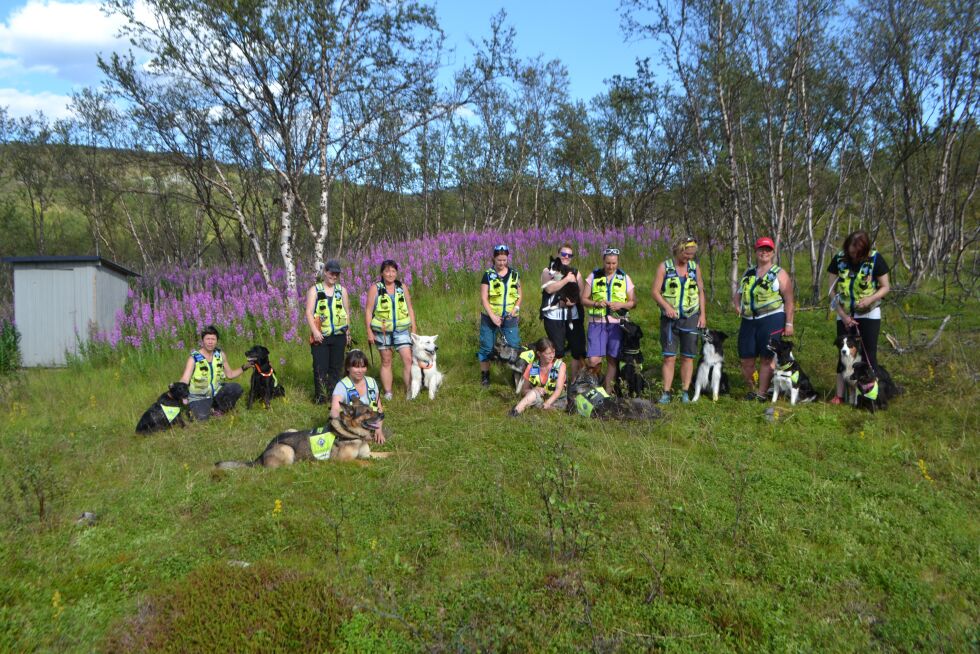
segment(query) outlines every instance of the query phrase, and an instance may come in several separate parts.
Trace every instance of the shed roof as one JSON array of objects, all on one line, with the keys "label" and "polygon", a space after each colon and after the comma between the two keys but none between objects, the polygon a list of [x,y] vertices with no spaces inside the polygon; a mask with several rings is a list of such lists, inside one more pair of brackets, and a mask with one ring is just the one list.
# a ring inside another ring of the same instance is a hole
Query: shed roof
[{"label": "shed roof", "polygon": [[17,256],[3,257],[2,262],[10,264],[14,266],[25,264],[38,264],[40,265],[53,264],[94,263],[126,276],[130,276],[139,277],[139,274],[124,267],[116,263],[98,256],[90,255],[80,255],[78,256]]}]

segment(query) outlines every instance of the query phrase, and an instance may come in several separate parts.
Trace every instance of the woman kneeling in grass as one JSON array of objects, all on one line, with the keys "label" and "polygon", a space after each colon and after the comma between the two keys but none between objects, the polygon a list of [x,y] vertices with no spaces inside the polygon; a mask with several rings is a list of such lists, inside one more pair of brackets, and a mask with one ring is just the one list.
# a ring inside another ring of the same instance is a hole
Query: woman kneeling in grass
[{"label": "woman kneeling in grass", "polygon": [[523,373],[524,380],[529,389],[523,398],[510,412],[510,416],[519,416],[528,406],[538,406],[544,409],[563,408],[565,404],[564,392],[566,381],[566,372],[565,367],[561,359],[556,359],[555,352],[555,347],[552,341],[547,338],[542,338],[534,344],[535,358]]}]

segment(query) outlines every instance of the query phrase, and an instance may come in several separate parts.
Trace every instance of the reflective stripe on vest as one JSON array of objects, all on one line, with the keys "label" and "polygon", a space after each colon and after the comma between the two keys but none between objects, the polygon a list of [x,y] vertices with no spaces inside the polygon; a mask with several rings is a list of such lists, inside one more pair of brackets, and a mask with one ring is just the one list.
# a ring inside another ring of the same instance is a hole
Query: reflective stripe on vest
[{"label": "reflective stripe on vest", "polygon": [[603,404],[605,400],[610,397],[603,387],[595,387],[586,393],[577,395],[576,398],[576,409],[579,414],[585,417],[591,417],[594,410]]},{"label": "reflective stripe on vest", "polygon": [[219,391],[225,380],[225,374],[223,362],[223,352],[219,349],[215,349],[210,363],[198,350],[192,351],[191,355],[194,360],[194,369],[189,386],[190,393],[194,395],[212,397]]},{"label": "reflective stripe on vest", "polygon": [[[376,383],[372,377],[365,377],[368,398],[369,402],[368,404],[372,410],[378,411],[378,388]],[[347,393],[347,403],[352,404],[357,401],[360,401],[361,396],[352,380],[348,377],[344,377],[341,381]]]},{"label": "reflective stripe on vest", "polygon": [[[679,313],[680,318],[692,315],[700,309],[697,282],[697,264],[692,260],[687,263],[687,277],[681,277],[677,271],[672,258],[665,261],[665,275],[661,290],[662,297]],[[664,313],[662,308],[660,313]]]},{"label": "reflective stripe on vest", "polygon": [[[546,391],[553,394],[557,387],[557,382],[560,370],[563,363],[560,359],[555,359],[549,372],[548,378],[547,382],[543,385]],[[542,382],[540,375],[540,362],[535,360],[531,365],[528,381],[534,387],[542,387]]]},{"label": "reflective stripe on vest", "polygon": [[[488,301],[493,311],[500,316],[504,316],[516,301],[520,289],[519,274],[516,270],[510,269],[505,277],[506,281],[496,273],[495,269],[488,269],[486,273],[488,280]],[[509,302],[509,298],[515,298],[514,300]]]},{"label": "reflective stripe on vest", "polygon": [[740,285],[742,315],[757,316],[767,314],[777,310],[783,307],[783,300],[779,291],[774,288],[778,285],[778,274],[782,269],[774,264],[762,278],[756,276],[756,268],[751,268],[743,275]]},{"label": "reflective stripe on vest", "polygon": [[[850,315],[854,315],[856,302],[872,295],[878,290],[878,284],[873,275],[874,265],[878,256],[877,250],[872,250],[867,258],[855,273],[847,264],[843,250],[837,254],[838,262],[838,271],[837,292],[842,301],[847,301]],[[877,302],[872,306],[866,308],[864,312],[869,312],[881,304]]]},{"label": "reflective stripe on vest", "polygon": [[[609,282],[601,269],[594,269],[593,274],[593,279],[590,299],[594,302],[604,301],[623,303],[627,302],[626,275],[621,269],[617,269]],[[609,314],[606,308],[592,306],[587,310],[590,316],[602,317]]]},{"label": "reflective stripe on vest", "polygon": [[869,390],[860,390],[860,395],[868,399],[873,401],[877,400],[879,392],[879,385],[877,379]]},{"label": "reflective stripe on vest", "polygon": [[316,283],[317,301],[314,314],[321,321],[321,332],[327,336],[339,333],[348,327],[348,318],[344,309],[342,287],[339,283],[334,285],[332,296],[326,296],[325,287],[323,283]]},{"label": "reflective stripe on vest", "polygon": [[[407,300],[401,284],[397,281],[394,295],[388,293],[383,282],[377,282],[376,287],[378,293],[372,314],[371,327],[376,330],[387,333],[396,331],[401,324],[401,329],[406,329],[409,325],[410,319]],[[392,302],[395,306],[392,312]]]}]

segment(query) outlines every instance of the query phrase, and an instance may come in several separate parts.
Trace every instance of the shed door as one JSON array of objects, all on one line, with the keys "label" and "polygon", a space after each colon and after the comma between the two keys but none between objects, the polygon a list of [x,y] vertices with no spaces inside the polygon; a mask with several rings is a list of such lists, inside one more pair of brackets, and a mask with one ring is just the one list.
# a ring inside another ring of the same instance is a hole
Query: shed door
[{"label": "shed door", "polygon": [[17,281],[23,282],[24,289],[17,283],[15,289],[16,317],[22,338],[24,366],[64,365],[66,361],[65,352],[77,352],[78,339],[85,337],[85,325],[79,325],[79,310],[74,271],[67,269],[40,268],[32,270]]}]

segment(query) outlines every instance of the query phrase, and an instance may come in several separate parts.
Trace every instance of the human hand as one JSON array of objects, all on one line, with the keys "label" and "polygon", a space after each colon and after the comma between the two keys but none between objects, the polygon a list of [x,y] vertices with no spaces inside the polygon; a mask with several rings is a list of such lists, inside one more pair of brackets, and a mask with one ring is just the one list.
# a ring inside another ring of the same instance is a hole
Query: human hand
[{"label": "human hand", "polygon": [[386,441],[382,428],[378,427],[374,432],[374,436],[375,440],[378,444],[384,444]]},{"label": "human hand", "polygon": [[576,281],[576,277],[575,273],[571,272],[568,272],[564,278],[565,283],[575,283]]},{"label": "human hand", "polygon": [[678,318],[679,316],[678,312],[673,308],[668,308],[665,312],[665,316],[669,319],[673,320]]},{"label": "human hand", "polygon": [[501,317],[496,315],[496,314],[491,313],[489,316],[494,326],[499,327],[502,325],[502,319]]},{"label": "human hand", "polygon": [[699,318],[697,324],[698,329],[705,329],[706,327],[706,317],[703,313],[699,315]]},{"label": "human hand", "polygon": [[369,329],[368,331],[367,329],[367,340],[369,344],[373,344],[376,343],[376,338],[374,333],[373,330]]},{"label": "human hand", "polygon": [[319,344],[323,342],[323,336],[322,332],[318,329],[314,329],[312,332],[312,338],[314,342]]},{"label": "human hand", "polygon": [[784,327],[783,336],[794,336],[794,327],[792,323],[786,323]]},{"label": "human hand", "polygon": [[346,341],[347,345],[350,345],[352,341],[352,334],[350,330],[349,329],[346,333]]},{"label": "human hand", "polygon": [[855,303],[855,311],[863,311],[870,307],[871,302],[870,298],[862,298]]}]

